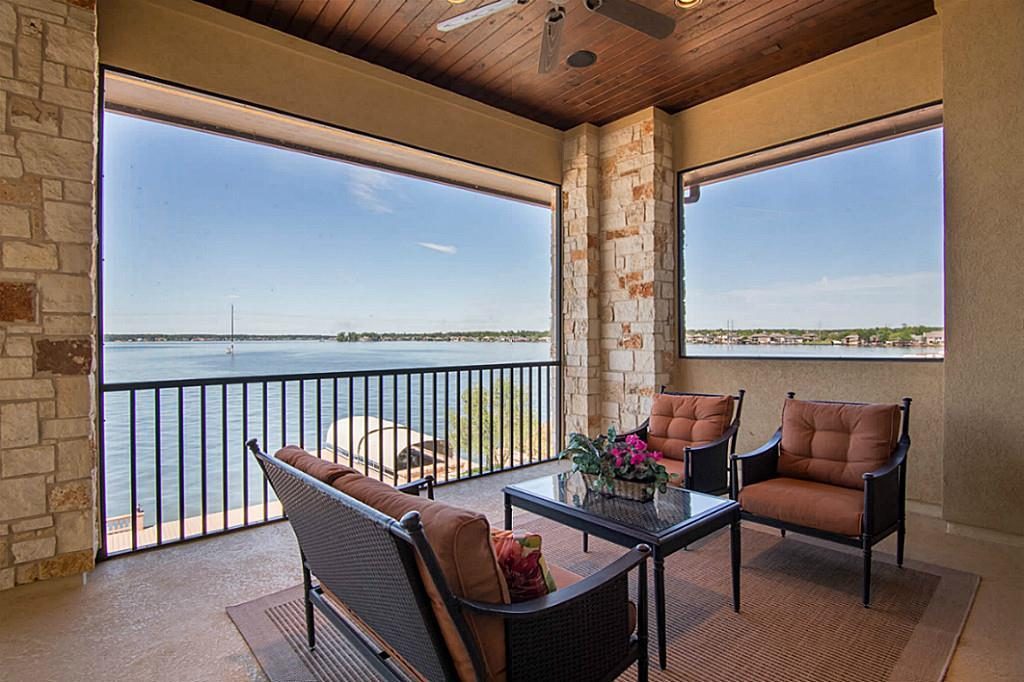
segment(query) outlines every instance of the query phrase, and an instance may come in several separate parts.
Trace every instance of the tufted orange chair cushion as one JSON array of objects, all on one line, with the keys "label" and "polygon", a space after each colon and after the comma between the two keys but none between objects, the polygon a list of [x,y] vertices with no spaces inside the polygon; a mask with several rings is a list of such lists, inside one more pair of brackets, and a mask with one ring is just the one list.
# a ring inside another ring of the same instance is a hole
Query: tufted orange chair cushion
[{"label": "tufted orange chair cushion", "polygon": [[702,396],[659,394],[654,397],[648,428],[648,444],[651,449],[661,451],[667,459],[684,460],[685,448],[709,443],[721,437],[731,422],[734,402],[732,396]]},{"label": "tufted orange chair cushion", "polygon": [[856,489],[863,489],[862,474],[880,468],[888,459],[895,448],[899,437],[900,409],[898,405],[881,404],[859,405],[794,400],[788,399],[783,409],[781,450],[778,465],[778,475],[809,480]]}]

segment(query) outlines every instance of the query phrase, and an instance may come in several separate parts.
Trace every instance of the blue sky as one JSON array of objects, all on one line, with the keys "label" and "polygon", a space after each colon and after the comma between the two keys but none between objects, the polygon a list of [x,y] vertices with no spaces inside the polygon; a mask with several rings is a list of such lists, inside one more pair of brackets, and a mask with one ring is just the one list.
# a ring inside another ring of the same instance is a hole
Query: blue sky
[{"label": "blue sky", "polygon": [[105,332],[227,332],[230,303],[236,305],[236,330],[240,333],[336,333],[340,331],[410,331],[550,328],[550,253],[551,213],[549,209],[354,165],[109,113],[105,114],[103,234]]},{"label": "blue sky", "polygon": [[942,325],[943,216],[942,211],[941,130],[933,130],[702,187],[700,201],[684,206],[687,329],[722,328],[731,320],[736,328],[834,328],[910,324]]}]

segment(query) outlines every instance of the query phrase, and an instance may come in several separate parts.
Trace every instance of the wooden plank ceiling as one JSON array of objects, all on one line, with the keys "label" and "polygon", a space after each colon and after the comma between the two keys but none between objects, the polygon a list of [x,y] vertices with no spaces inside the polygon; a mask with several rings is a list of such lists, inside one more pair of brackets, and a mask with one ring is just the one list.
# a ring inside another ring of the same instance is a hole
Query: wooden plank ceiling
[{"label": "wooden plank ceiling", "polygon": [[[548,75],[538,75],[539,35],[551,0],[537,0],[448,33],[437,31],[435,23],[492,1],[470,0],[454,5],[445,0],[196,0],[240,16],[563,130],[583,122],[603,124],[647,106],[658,106],[671,113],[714,98],[935,14],[932,0],[706,0],[693,10],[676,9],[672,0],[637,0],[641,4],[677,18],[676,31],[668,39],[658,41],[584,9],[583,0],[560,0],[567,11],[559,63]],[[580,48],[596,52],[597,64],[583,69],[568,68],[564,58]]]}]

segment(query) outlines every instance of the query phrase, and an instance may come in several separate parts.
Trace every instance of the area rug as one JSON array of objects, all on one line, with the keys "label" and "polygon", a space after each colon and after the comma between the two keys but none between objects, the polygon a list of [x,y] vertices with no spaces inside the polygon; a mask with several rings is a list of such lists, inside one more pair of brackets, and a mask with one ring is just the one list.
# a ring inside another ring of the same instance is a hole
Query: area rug
[{"label": "area rug", "polygon": [[[935,682],[943,678],[980,581],[975,575],[908,560],[902,570],[886,555],[875,552],[872,608],[861,607],[861,554],[844,548],[744,527],[742,538],[742,606],[740,614],[732,612],[728,532],[720,532],[666,559],[668,670],[657,669],[653,608],[651,612],[651,679],[671,681],[858,682]],[[318,646],[312,653],[306,649],[301,587],[296,587],[227,609],[229,614],[271,682],[374,680],[376,675],[326,619],[317,613]],[[579,532],[526,513],[517,515],[516,525],[542,534],[547,560],[584,575],[592,574],[621,555],[623,549],[592,537],[589,553],[583,554]],[[635,679],[633,668],[620,679]]]}]

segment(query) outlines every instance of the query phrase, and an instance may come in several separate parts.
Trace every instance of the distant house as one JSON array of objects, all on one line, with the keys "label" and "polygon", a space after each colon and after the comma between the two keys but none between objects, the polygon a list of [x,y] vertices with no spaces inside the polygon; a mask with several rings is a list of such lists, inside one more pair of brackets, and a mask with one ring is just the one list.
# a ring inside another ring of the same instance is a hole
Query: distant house
[{"label": "distant house", "polygon": [[772,337],[770,334],[762,333],[757,333],[759,334],[754,334],[749,337],[750,343],[757,344],[772,344]]},{"label": "distant house", "polygon": [[844,337],[843,341],[843,345],[852,346],[857,346],[861,344],[861,340],[858,334],[849,334]]},{"label": "distant house", "polygon": [[924,334],[924,344],[930,346],[944,346],[944,330],[938,330],[936,331],[929,331]]}]

